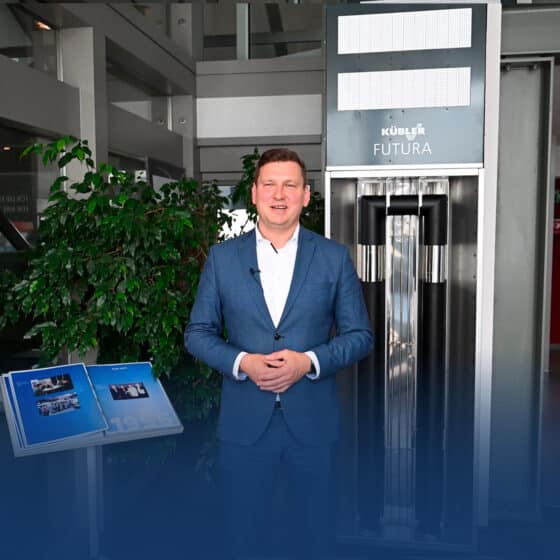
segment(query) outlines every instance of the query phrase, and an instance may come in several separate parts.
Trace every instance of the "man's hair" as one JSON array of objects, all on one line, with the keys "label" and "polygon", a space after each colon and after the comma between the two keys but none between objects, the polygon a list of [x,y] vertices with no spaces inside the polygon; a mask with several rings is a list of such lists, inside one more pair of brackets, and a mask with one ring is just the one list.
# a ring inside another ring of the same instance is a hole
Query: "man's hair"
[{"label": "man's hair", "polygon": [[304,162],[296,152],[287,148],[273,148],[263,152],[256,166],[253,180],[255,184],[257,183],[261,168],[268,163],[277,162],[294,162],[299,165],[303,176],[304,188],[307,184],[307,170]]}]

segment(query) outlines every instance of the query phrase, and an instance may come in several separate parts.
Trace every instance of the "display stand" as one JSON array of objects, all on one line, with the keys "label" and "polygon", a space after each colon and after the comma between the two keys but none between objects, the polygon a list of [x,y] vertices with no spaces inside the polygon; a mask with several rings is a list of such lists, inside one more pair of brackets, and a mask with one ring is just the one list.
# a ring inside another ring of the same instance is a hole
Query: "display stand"
[{"label": "display stand", "polygon": [[[71,450],[71,454],[64,463],[62,474],[60,470],[60,453],[44,455],[42,469],[48,481],[54,472],[63,479],[73,475],[73,479],[68,486],[73,489],[73,495],[74,511],[82,512],[82,517],[73,515],[75,525],[72,529],[77,531],[81,530],[86,539],[83,550],[87,555],[88,560],[108,560],[101,550],[101,537],[104,528],[103,467],[103,446],[96,445],[79,449]],[[8,468],[17,477],[13,481],[18,485],[17,473],[22,473],[22,479],[28,478],[30,474],[37,471],[31,464],[31,468],[17,469]],[[2,395],[0,395],[0,422],[3,422],[4,410]],[[58,479],[50,484],[55,487],[50,490],[56,495]],[[38,456],[32,456],[34,461],[40,460]],[[9,453],[8,448],[4,448],[5,453]],[[12,459],[19,464],[20,459]]]},{"label": "display stand", "polygon": [[[183,428],[159,380],[153,376],[150,362],[96,365],[72,364],[12,372],[0,376],[0,406],[4,409],[15,457],[45,454],[47,489],[50,494],[44,501],[45,507],[66,501],[74,505],[72,522],[68,523],[86,538],[79,545],[90,560],[102,560],[100,541],[104,526],[104,507],[102,445],[181,433]],[[66,457],[53,452],[66,450],[74,452]],[[68,476],[73,468],[73,479]],[[70,485],[65,496],[63,490]]]},{"label": "display stand", "polygon": [[103,500],[102,496],[103,478],[102,463],[101,459],[102,455],[102,448],[99,446],[90,446],[85,449],[86,455],[86,473],[87,481],[86,485],[87,491],[86,500],[87,498],[88,526],[88,551],[90,560],[101,560],[100,551],[100,536],[103,525]]},{"label": "display stand", "polygon": [[155,378],[149,361],[120,364],[86,365],[81,363],[10,372],[1,376],[0,382],[14,454],[20,456],[65,450],[181,433],[183,427],[159,379]]}]

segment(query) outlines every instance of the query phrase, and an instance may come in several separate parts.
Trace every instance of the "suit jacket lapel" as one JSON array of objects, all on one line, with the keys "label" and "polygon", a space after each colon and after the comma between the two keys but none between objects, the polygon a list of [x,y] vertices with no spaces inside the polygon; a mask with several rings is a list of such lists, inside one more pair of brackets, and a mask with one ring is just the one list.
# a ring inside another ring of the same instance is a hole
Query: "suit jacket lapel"
[{"label": "suit jacket lapel", "polygon": [[273,324],[265,299],[258,270],[258,264],[256,248],[256,238],[255,231],[253,230],[241,238],[238,248],[239,259],[241,267],[241,273],[246,279],[246,284],[251,294],[251,298],[255,303],[260,312],[266,317],[272,328]]},{"label": "suit jacket lapel", "polygon": [[279,325],[289,313],[306,279],[315,249],[315,244],[312,237],[307,230],[300,226],[298,242],[298,246],[295,265],[289,292]]}]

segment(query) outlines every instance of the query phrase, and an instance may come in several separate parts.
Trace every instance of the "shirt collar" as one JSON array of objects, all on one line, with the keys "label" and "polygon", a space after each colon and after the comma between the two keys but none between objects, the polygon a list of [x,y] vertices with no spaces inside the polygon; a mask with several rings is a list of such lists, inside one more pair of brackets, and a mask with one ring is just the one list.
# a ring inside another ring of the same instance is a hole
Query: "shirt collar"
[{"label": "shirt collar", "polygon": [[[300,224],[298,223],[294,232],[290,239],[288,240],[287,244],[293,243],[297,244],[300,227]],[[263,243],[261,242],[269,243],[271,242],[262,236],[257,224],[255,227],[256,239],[257,243]]]}]

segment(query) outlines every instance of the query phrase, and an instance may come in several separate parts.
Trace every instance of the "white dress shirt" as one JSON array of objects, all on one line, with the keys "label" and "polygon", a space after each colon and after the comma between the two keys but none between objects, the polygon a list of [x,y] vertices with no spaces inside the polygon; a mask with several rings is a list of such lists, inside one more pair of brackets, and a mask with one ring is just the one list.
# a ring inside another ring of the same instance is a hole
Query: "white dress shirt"
[{"label": "white dress shirt", "polygon": [[[299,223],[293,234],[284,247],[278,249],[268,240],[263,237],[258,227],[255,227],[259,276],[268,310],[275,327],[279,324],[289,292],[295,265],[298,243]],[[247,352],[240,352],[233,365],[233,376],[242,381],[247,377],[245,373],[239,370],[240,362]],[[313,351],[306,352],[314,366],[316,372],[307,374],[310,379],[318,379],[320,372],[319,360]]]}]

